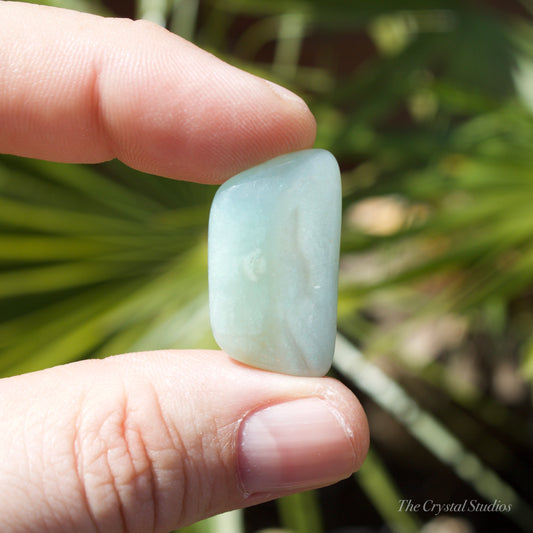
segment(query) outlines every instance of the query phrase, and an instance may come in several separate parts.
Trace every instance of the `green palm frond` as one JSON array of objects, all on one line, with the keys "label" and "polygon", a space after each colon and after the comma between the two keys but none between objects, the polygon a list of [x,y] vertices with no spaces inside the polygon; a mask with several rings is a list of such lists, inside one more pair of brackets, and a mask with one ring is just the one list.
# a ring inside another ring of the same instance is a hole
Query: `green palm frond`
[{"label": "green palm frond", "polygon": [[212,188],[147,177],[133,171],[116,173],[116,164],[106,167],[107,176],[90,167],[63,165],[3,157],[0,165],[1,243],[0,293],[5,304],[2,312],[4,320],[0,325],[1,369],[4,374],[28,371],[90,355],[110,355],[114,350],[121,351],[181,346],[188,342],[212,344],[207,319],[206,250],[206,228]]}]

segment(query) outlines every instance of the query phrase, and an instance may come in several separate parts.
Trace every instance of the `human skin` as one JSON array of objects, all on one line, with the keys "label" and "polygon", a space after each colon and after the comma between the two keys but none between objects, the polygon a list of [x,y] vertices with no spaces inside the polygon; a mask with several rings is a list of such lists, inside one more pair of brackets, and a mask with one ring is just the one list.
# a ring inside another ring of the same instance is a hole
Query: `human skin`
[{"label": "human skin", "polygon": [[[363,462],[368,446],[368,427],[363,410],[350,390],[331,378],[303,378],[262,371],[235,362],[222,352],[198,350],[145,352],[79,362],[0,381],[0,532],[165,532],[227,510],[248,506],[301,490],[323,486],[350,476]],[[228,65],[182,39],[151,23],[98,17],[69,11],[14,2],[0,2],[0,152],[63,162],[98,162],[116,158],[135,168],[166,177],[206,183],[220,183],[241,170],[281,154],[313,146],[316,124],[305,103],[292,93]]]}]

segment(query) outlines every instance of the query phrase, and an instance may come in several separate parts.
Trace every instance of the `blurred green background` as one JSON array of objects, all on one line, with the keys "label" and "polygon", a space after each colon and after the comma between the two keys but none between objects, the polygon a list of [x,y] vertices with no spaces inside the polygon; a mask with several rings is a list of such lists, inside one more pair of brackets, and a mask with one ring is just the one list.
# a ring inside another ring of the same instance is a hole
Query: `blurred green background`
[{"label": "blurred green background", "polygon": [[[339,302],[339,334],[333,374],[347,384],[360,396],[369,417],[373,444],[367,461],[358,474],[336,486],[213,518],[185,529],[190,533],[255,532],[269,528],[304,533],[531,531],[533,520],[533,427],[531,385],[533,374],[533,4],[532,0],[451,1],[417,0],[168,0],[108,1],[59,0],[42,3],[105,14],[152,19],[235,65],[291,88],[308,102],[318,121],[317,145],[336,154],[343,172],[344,213]],[[7,376],[84,358],[143,349],[214,347],[208,322],[206,255],[207,219],[214,188],[143,175],[115,161],[93,166],[64,165],[0,155],[0,372]],[[457,504],[450,512],[437,514],[423,503]],[[422,506],[417,513],[400,510],[402,499]],[[492,512],[488,505],[505,506],[504,512]]]}]

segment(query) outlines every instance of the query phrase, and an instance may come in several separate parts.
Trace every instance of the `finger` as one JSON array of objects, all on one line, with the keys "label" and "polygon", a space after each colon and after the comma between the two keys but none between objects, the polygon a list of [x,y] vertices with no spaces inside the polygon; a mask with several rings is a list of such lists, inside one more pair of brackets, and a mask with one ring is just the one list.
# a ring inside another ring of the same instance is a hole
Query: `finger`
[{"label": "finger", "polygon": [[15,2],[0,2],[0,152],[65,162],[98,162],[117,157],[136,169],[168,177],[204,182],[220,182],[238,171],[280,154],[312,146],[315,135],[315,121],[304,102],[288,91],[231,66],[158,26],[147,22],[104,18],[72,11]]},{"label": "finger", "polygon": [[368,447],[368,429],[364,413],[352,393],[337,381],[327,378],[300,378],[261,371],[234,362],[219,352],[174,352],[170,351],[124,355],[102,360],[90,360],[0,381],[0,436],[0,452],[4,460],[0,475],[0,531],[92,531],[165,532],[220,512],[255,504],[289,493],[332,483],[350,475],[362,463]]}]

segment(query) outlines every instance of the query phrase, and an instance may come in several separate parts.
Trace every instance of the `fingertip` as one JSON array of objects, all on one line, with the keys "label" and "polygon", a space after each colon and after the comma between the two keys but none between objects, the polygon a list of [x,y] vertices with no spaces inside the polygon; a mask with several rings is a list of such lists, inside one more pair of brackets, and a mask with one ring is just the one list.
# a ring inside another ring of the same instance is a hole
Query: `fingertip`
[{"label": "fingertip", "polygon": [[7,22],[0,38],[0,63],[10,66],[0,70],[0,90],[3,96],[0,102],[0,152],[57,161],[95,163],[115,157],[138,170],[171,178],[208,183],[220,183],[238,172],[281,154],[311,147],[314,141],[316,126],[313,116],[303,101],[285,90],[232,66],[159,26],[142,21],[104,18],[68,10],[13,2],[0,2],[3,17]]},{"label": "fingertip", "polygon": [[[159,67],[155,73],[150,73],[150,84],[134,80],[129,86],[144,87],[129,98],[124,98],[125,92],[120,89],[121,98],[111,92],[108,96],[109,101],[120,101],[117,105],[109,106],[108,122],[119,159],[134,168],[166,177],[202,183],[219,184],[241,171],[283,154],[312,147],[316,136],[316,121],[308,106],[301,98],[286,89],[236,68],[187,43],[188,57],[183,57],[180,64],[170,62],[165,68]],[[155,99],[153,87],[160,88]],[[138,110],[142,110],[142,120],[138,120]],[[120,87],[122,80],[118,80],[114,87]]]},{"label": "fingertip", "polygon": [[[305,102],[291,91],[233,66],[167,30],[148,21],[110,21],[108,35],[119,52],[108,56],[102,65],[99,83],[102,122],[115,156],[130,166],[142,171],[170,178],[218,185],[238,172],[282,154],[311,147],[316,137],[316,121]],[[111,38],[111,26],[116,26],[117,33]]]}]

